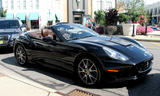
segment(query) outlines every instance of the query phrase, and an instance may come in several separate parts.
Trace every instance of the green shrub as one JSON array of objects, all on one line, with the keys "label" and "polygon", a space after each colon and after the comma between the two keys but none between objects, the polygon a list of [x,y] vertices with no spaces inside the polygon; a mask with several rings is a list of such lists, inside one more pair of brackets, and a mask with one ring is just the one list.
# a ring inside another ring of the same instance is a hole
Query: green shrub
[{"label": "green shrub", "polygon": [[123,13],[121,13],[120,15],[119,13],[118,20],[121,24],[122,22],[127,23],[129,19],[129,16]]},{"label": "green shrub", "polygon": [[99,10],[94,12],[95,18],[96,23],[100,25],[103,25],[104,27],[105,23],[105,12],[103,10]]}]

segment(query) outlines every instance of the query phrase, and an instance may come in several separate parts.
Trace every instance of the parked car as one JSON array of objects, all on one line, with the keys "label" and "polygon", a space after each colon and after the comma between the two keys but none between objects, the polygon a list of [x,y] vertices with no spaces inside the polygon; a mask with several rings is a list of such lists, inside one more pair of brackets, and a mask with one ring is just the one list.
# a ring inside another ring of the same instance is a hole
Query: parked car
[{"label": "parked car", "polygon": [[152,54],[147,51],[142,44],[132,39],[124,37],[112,37],[102,36],[90,29],[81,25],[77,24],[56,24],[58,25],[51,26],[45,29],[42,29],[42,31],[32,32],[25,33],[15,40],[14,51],[15,57],[18,63],[23,66],[31,63],[42,64],[49,67],[54,68],[62,69],[63,70],[67,70],[71,72],[74,72],[81,82],[86,85],[91,86],[99,84],[106,76],[107,80],[118,81],[134,80],[144,76],[151,71],[153,62],[153,58]]},{"label": "parked car", "polygon": [[16,19],[0,19],[0,48],[3,47],[13,47],[13,42],[15,38],[19,36],[22,32],[22,28],[25,32],[25,28],[26,27],[22,26],[23,25],[22,22]]}]

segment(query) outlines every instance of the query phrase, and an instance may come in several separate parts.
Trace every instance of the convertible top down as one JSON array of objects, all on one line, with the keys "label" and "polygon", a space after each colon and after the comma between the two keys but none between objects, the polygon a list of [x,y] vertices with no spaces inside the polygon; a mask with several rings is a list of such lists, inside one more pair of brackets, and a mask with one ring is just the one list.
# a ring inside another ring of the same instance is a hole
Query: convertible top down
[{"label": "convertible top down", "polygon": [[136,41],[132,39],[124,37],[120,37],[112,36],[113,37],[102,36],[90,29],[78,24],[56,24],[58,25],[51,26],[38,31],[24,33],[15,40],[14,49],[15,56],[17,61],[20,65],[26,65],[32,62],[36,62],[38,64],[42,64],[51,67],[69,71],[74,72],[81,82],[87,86],[91,86],[99,84],[106,76],[108,80],[115,81],[123,81],[128,80],[137,79],[144,76],[149,72],[150,72],[152,68],[153,58],[152,54],[147,51],[143,46],[143,45]]}]

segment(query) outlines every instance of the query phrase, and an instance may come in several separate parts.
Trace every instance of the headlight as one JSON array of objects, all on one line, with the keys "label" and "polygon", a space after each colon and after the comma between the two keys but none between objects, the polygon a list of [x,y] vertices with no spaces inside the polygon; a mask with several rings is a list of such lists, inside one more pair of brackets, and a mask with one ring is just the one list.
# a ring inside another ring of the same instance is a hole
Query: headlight
[{"label": "headlight", "polygon": [[112,49],[105,47],[103,47],[103,49],[107,55],[109,55],[111,58],[116,59],[121,61],[125,61],[129,60],[129,58],[122,54]]}]

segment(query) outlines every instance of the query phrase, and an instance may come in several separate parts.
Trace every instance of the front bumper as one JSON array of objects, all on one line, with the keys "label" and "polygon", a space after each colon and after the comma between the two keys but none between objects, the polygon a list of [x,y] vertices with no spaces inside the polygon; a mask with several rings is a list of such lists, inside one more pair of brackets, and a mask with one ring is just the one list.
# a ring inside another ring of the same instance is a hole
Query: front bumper
[{"label": "front bumper", "polygon": [[[121,82],[129,80],[134,80],[145,77],[148,73],[152,70],[153,58],[151,58],[149,59],[144,61],[137,64],[132,65],[130,64],[120,64],[118,63],[110,64],[108,68],[107,66],[105,69],[105,76],[107,77],[106,79],[111,82]],[[118,70],[118,72],[110,72],[107,70]],[[105,62],[106,64],[109,62]]]}]

